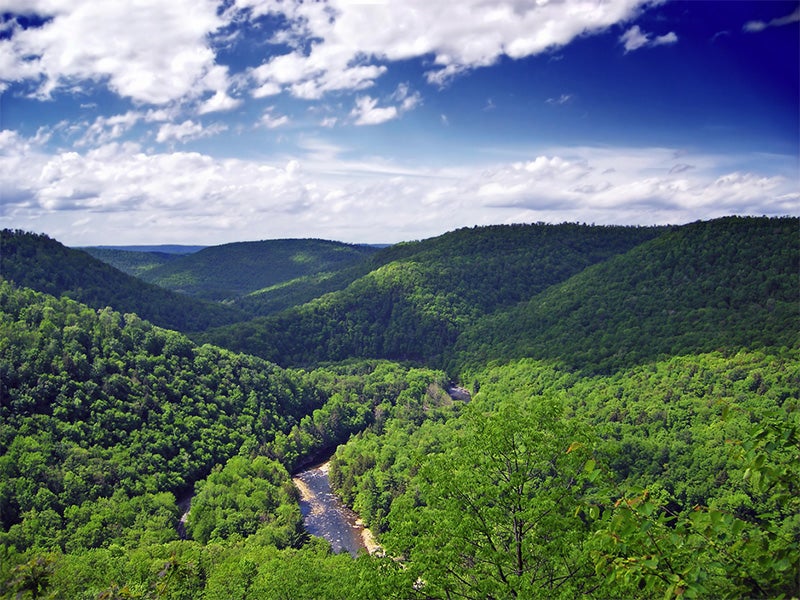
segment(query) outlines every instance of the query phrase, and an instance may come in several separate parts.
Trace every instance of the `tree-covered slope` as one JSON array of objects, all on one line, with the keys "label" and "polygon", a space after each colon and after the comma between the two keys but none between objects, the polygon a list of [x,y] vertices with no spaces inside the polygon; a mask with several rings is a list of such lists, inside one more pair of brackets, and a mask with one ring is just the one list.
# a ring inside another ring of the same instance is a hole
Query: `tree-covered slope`
[{"label": "tree-covered slope", "polygon": [[665,356],[730,349],[776,346],[796,347],[800,341],[800,220],[793,218],[772,219],[734,217],[676,227],[653,240],[589,269],[505,312],[488,316],[458,338],[450,366],[482,365],[489,361],[528,357],[557,360],[570,367],[599,371],[608,371]]},{"label": "tree-covered slope", "polygon": [[142,273],[141,277],[146,281],[174,291],[204,299],[217,301],[233,299],[302,277],[337,271],[359,262],[378,251],[375,247],[312,239],[285,239],[253,242],[242,242],[209,247],[192,254],[186,255]]},{"label": "tree-covered slope", "polygon": [[196,346],[182,334],[158,328],[132,314],[122,315],[110,309],[96,310],[66,298],[57,298],[0,281],[0,554],[4,547],[57,549],[75,552],[117,544],[131,548],[175,539],[178,510],[174,497],[195,489],[201,497],[187,528],[202,541],[257,534],[274,547],[302,544],[298,508],[286,471],[336,447],[352,434],[374,423],[397,402],[420,405],[433,391],[442,396],[443,374],[389,364],[358,364],[308,373],[284,370],[260,359],[209,346]]},{"label": "tree-covered slope", "polygon": [[317,273],[303,276],[267,287],[237,298],[228,303],[232,306],[240,309],[253,317],[267,316],[272,315],[293,307],[302,305],[327,294],[344,289],[354,281],[370,272],[375,264],[373,258],[370,257],[363,261],[336,271]]},{"label": "tree-covered slope", "polygon": [[180,257],[179,254],[155,251],[141,251],[99,247],[87,247],[79,249],[129,275],[141,278],[143,274]]},{"label": "tree-covered slope", "polygon": [[798,349],[776,354],[758,352],[716,353],[672,358],[604,376],[587,377],[528,359],[482,370],[476,374],[477,393],[470,404],[447,419],[393,412],[382,429],[371,428],[338,448],[331,464],[331,484],[380,536],[389,555],[402,557],[411,579],[422,583],[427,598],[693,598],[794,597],[800,589],[796,577],[800,563],[800,433]]},{"label": "tree-covered slope", "polygon": [[596,263],[625,252],[660,233],[658,228],[608,227],[539,224],[461,229],[430,240],[401,244],[384,249],[370,259],[374,269],[342,289],[276,315],[206,332],[200,339],[234,349],[258,355],[283,365],[306,364],[356,357],[376,357],[405,360],[437,361],[465,327],[482,316],[526,299]]},{"label": "tree-covered slope", "polygon": [[175,537],[175,500],[162,495],[184,492],[247,444],[252,448],[267,442],[324,402],[324,397],[304,384],[301,377],[258,359],[206,346],[198,348],[180,333],[160,329],[132,314],[122,315],[109,309],[95,310],[66,298],[59,299],[1,281],[0,290],[0,542],[22,549],[34,545],[72,549],[105,546],[111,539],[124,538],[129,544],[146,534],[164,540]]},{"label": "tree-covered slope", "polygon": [[68,248],[47,236],[19,231],[3,230],[0,234],[0,277],[19,285],[57,296],[63,295],[96,308],[110,306],[119,312],[132,313],[157,325],[182,331],[202,330],[210,326],[230,323],[242,318],[242,314],[231,308],[186,297],[141,281],[122,272],[82,251]]},{"label": "tree-covered slope", "polygon": [[[469,404],[450,399],[444,372],[377,360],[352,360],[307,371],[285,370],[265,360],[194,342],[131,315],[21,288],[0,279],[0,597],[256,599],[283,598],[688,598],[797,597],[800,593],[800,389],[798,219],[729,218],[664,230],[557,226],[479,228],[385,249],[372,257],[371,271],[337,292],[238,330],[240,346],[267,340],[274,354],[301,361],[386,353],[431,360],[464,328],[453,363],[473,394]],[[388,556],[337,557],[304,534],[289,471],[337,449],[330,470],[332,485],[373,528]],[[193,487],[195,494],[184,540],[178,540],[176,496]],[[52,253],[44,252],[34,281],[55,278]]]}]

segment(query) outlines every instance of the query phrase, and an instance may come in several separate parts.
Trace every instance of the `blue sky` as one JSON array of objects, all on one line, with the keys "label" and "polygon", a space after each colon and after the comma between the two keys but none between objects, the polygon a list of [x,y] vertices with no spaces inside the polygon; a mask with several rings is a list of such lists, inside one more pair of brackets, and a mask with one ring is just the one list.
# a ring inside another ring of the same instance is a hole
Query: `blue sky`
[{"label": "blue sky", "polygon": [[732,214],[800,215],[800,4],[796,1],[504,0],[335,0],[303,3],[290,0],[140,0],[136,3],[87,0],[0,0],[0,226],[44,232],[70,245],[172,243],[205,244],[288,237],[313,237],[353,242],[386,243],[430,237],[463,226],[543,221],[618,224],[682,223]]}]

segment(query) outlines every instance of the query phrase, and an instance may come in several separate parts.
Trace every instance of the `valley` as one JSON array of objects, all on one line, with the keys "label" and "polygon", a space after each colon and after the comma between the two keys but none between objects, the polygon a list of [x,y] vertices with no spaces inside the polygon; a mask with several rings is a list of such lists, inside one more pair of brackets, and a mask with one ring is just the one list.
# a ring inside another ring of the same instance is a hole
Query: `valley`
[{"label": "valley", "polygon": [[[167,257],[147,250],[87,253],[38,234],[4,229],[0,243],[0,597],[131,598],[425,598],[792,597],[800,594],[800,471],[800,218],[730,217],[667,228],[533,224],[458,229],[435,238],[377,248],[316,240],[276,240],[209,247]],[[350,542],[325,541],[309,516],[322,514],[346,516],[344,523],[322,523],[328,540],[356,533]],[[362,552],[357,515],[387,554]],[[188,516],[178,499],[192,498]]]}]

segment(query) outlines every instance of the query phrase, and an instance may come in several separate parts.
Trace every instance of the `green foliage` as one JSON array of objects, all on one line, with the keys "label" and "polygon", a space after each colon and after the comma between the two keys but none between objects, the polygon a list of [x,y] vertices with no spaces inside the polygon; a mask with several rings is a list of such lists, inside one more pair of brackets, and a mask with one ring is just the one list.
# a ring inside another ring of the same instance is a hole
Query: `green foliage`
[{"label": "green foliage", "polygon": [[302,536],[302,519],[298,505],[296,493],[288,473],[282,465],[265,457],[247,458],[240,455],[228,460],[224,467],[215,469],[207,479],[198,483],[187,523],[187,530],[195,540],[205,544],[214,539],[243,538],[257,533],[260,538],[277,547],[299,546]]},{"label": "green foliage", "polygon": [[158,325],[183,331],[195,331],[236,321],[242,316],[238,311],[221,305],[197,301],[142,282],[90,256],[83,251],[70,249],[46,236],[5,229],[0,232],[0,277],[19,285],[57,296],[66,296],[100,310],[108,306],[125,313],[133,313]]},{"label": "green foliage", "polygon": [[[301,278],[339,271],[364,260],[377,251],[374,247],[311,239],[285,239],[253,242],[243,242],[209,247],[164,263],[142,272],[139,276],[146,281],[168,289],[202,299],[219,301],[232,300],[263,289],[282,284]],[[245,304],[258,311],[257,303],[252,301]]]},{"label": "green foliage", "polygon": [[20,599],[29,597],[35,600],[42,598],[53,598],[52,594],[48,592],[51,577],[53,576],[55,559],[50,555],[41,555],[33,558],[12,568],[10,572],[10,577],[0,589],[7,588],[9,592],[15,594],[15,598]]},{"label": "green foliage", "polygon": [[181,257],[181,254],[155,251],[142,251],[126,250],[98,247],[86,247],[81,249],[95,258],[129,275],[141,278],[148,271]]},{"label": "green foliage", "polygon": [[158,541],[174,533],[175,507],[161,492],[181,495],[218,464],[237,454],[242,447],[257,448],[273,440],[277,432],[287,432],[301,417],[324,404],[324,396],[305,384],[302,374],[286,372],[260,360],[207,346],[197,347],[179,333],[159,329],[132,315],[123,316],[108,309],[97,311],[72,301],[17,289],[7,282],[0,282],[0,518],[2,522],[0,541],[19,547],[78,548]]},{"label": "green foliage", "polygon": [[[324,542],[314,540],[300,549],[279,549],[262,543],[256,535],[238,543],[214,542],[204,545],[189,541],[159,544],[128,551],[116,547],[97,549],[75,554],[51,554],[13,557],[21,563],[0,574],[0,594],[5,598],[16,598],[19,590],[21,598],[67,598],[74,600],[336,600],[343,598],[370,600],[376,598],[397,599],[414,597],[413,583],[407,570],[393,560],[364,557],[353,560],[348,554],[332,555]],[[28,593],[34,589],[40,590],[37,597]]]},{"label": "green foliage", "polygon": [[603,377],[583,377],[531,359],[489,368],[472,375],[479,391],[461,417],[415,423],[413,417],[393,411],[380,432],[366,431],[339,448],[332,462],[331,481],[344,500],[369,518],[389,554],[401,558],[428,597],[544,597],[651,597],[655,596],[726,597],[796,595],[800,530],[797,483],[800,479],[800,449],[797,438],[800,397],[800,358],[796,349],[779,356],[760,353],[714,354],[675,358]]},{"label": "green foliage", "polygon": [[707,352],[724,349],[797,347],[800,328],[800,278],[800,218],[731,218],[680,226],[623,254],[590,268],[510,310],[487,317],[465,333],[456,343],[450,367],[480,366],[489,361],[528,357],[557,361],[573,369],[604,373],[669,356]]},{"label": "green foliage", "polygon": [[557,404],[547,402],[522,405],[505,401],[488,415],[476,403],[464,416],[464,429],[455,446],[423,464],[412,488],[414,501],[397,502],[390,516],[391,535],[387,537],[390,548],[401,551],[425,583],[423,590],[434,597],[537,597],[557,594],[563,597],[577,597],[586,593],[589,571],[581,548],[588,531],[573,509],[582,490],[582,472],[587,460],[586,444],[574,443],[584,436],[558,415]]},{"label": "green foliage", "polygon": [[276,315],[206,332],[197,339],[260,356],[282,365],[307,365],[358,357],[421,361],[435,365],[455,341],[461,331],[478,318],[504,307],[512,306],[596,263],[623,252],[657,235],[661,230],[652,228],[594,227],[566,224],[554,226],[540,224],[461,229],[427,241],[392,246],[381,251],[370,260],[371,271],[342,289]]},{"label": "green foliage", "polygon": [[[663,230],[556,226],[482,228],[384,249],[354,267],[271,288],[272,307],[338,284],[347,288],[276,316],[212,334],[292,363],[312,364],[335,357],[351,359],[304,373],[203,344],[105,307],[95,308],[0,282],[0,597],[107,599],[631,597],[800,597],[800,350],[798,346],[798,219],[730,219]],[[331,555],[327,543],[304,536],[289,471],[331,454],[330,485],[378,535],[389,557]],[[397,356],[469,366],[458,373],[474,393],[469,404],[448,397],[449,377],[439,370],[351,356]],[[48,240],[20,238],[12,264],[36,264]],[[178,503],[193,487],[196,492],[186,526],[193,539],[178,540]],[[30,280],[52,286],[54,253],[46,251]],[[314,264],[313,255],[297,254],[298,264]]]},{"label": "green foliage", "polygon": [[323,406],[302,418],[289,432],[276,434],[274,441],[263,448],[262,452],[280,461],[291,470],[314,463],[328,456],[351,436],[365,430],[380,431],[388,417],[397,412],[412,412],[420,414],[450,400],[443,390],[445,383],[444,374],[430,369],[410,368],[384,361],[360,361],[317,369],[309,374],[308,381],[328,398]]},{"label": "green foliage", "polygon": [[746,467],[743,479],[753,484],[745,489],[754,497],[751,514],[740,516],[730,511],[725,502],[713,501],[709,507],[697,505],[687,510],[674,510],[663,493],[653,493],[647,490],[624,495],[605,511],[593,541],[597,572],[623,595],[637,589],[649,595],[657,593],[669,597],[794,597],[800,590],[797,574],[800,570],[800,505],[796,485],[800,478],[800,438],[798,434],[798,411],[786,412],[781,410],[774,413],[766,426],[757,424],[750,427],[749,435],[741,444],[745,451],[737,454]]}]

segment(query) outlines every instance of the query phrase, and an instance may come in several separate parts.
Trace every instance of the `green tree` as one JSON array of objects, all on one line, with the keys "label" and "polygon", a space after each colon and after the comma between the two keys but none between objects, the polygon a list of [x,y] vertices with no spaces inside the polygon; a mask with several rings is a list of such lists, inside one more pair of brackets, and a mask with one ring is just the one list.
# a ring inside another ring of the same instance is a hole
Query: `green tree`
[{"label": "green tree", "polygon": [[14,567],[11,571],[11,576],[4,586],[15,595],[15,599],[22,600],[28,596],[34,600],[50,597],[47,592],[55,567],[55,558],[50,555],[40,555]]},{"label": "green tree", "polygon": [[581,492],[584,469],[589,460],[585,441],[579,442],[580,433],[569,423],[561,419],[558,403],[538,398],[522,405],[509,400],[487,415],[472,405],[454,449],[425,463],[416,481],[418,488],[394,505],[389,537],[391,548],[409,556],[428,594],[434,597],[506,598],[529,597],[546,594],[579,595],[589,571],[582,554],[582,539],[587,530],[573,511]]}]

